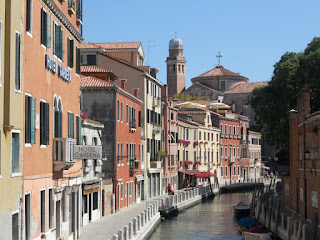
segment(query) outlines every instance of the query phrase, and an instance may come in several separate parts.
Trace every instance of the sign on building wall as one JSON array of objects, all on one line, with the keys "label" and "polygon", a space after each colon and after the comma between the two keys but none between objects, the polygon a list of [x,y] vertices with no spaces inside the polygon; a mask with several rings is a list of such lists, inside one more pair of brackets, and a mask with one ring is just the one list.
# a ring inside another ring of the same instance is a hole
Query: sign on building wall
[{"label": "sign on building wall", "polygon": [[58,76],[64,80],[68,82],[71,82],[71,72],[65,68],[61,65],[59,65],[58,68]]},{"label": "sign on building wall", "polygon": [[54,73],[56,73],[56,62],[53,58],[48,55],[45,55],[45,66],[46,68]]},{"label": "sign on building wall", "polygon": [[73,159],[102,159],[102,146],[88,145],[74,145],[73,154]]}]

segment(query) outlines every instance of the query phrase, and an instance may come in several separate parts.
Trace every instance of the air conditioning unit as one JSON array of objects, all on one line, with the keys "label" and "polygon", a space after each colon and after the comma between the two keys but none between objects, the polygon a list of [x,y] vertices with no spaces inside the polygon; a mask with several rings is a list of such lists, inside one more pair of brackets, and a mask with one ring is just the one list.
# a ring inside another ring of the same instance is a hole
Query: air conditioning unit
[{"label": "air conditioning unit", "polygon": [[73,146],[76,142],[75,139],[63,138],[54,138],[53,141],[53,157],[54,171],[66,170],[73,166],[75,163],[73,160]]}]

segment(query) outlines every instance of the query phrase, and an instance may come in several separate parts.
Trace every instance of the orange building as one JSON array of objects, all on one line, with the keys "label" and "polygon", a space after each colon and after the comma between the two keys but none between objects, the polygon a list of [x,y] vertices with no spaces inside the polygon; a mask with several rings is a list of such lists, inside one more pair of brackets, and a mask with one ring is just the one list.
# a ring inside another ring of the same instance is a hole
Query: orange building
[{"label": "orange building", "polygon": [[25,133],[23,139],[23,206],[24,210],[23,221],[23,233],[26,239],[38,238],[44,233],[48,239],[71,238],[80,238],[80,216],[81,176],[81,161],[72,158],[71,151],[73,144],[81,144],[80,91],[80,51],[78,47],[82,39],[81,33],[82,21],[82,0],[73,1],[45,0],[39,1],[25,0],[25,21],[23,70],[24,82],[23,93],[25,98],[24,105],[24,123]]}]

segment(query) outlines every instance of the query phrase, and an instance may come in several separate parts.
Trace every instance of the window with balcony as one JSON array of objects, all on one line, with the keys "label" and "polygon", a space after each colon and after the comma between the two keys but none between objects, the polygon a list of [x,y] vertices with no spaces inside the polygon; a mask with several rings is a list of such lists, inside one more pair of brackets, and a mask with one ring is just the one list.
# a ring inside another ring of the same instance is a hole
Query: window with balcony
[{"label": "window with balcony", "polygon": [[34,144],[35,144],[35,131],[36,125],[35,127],[36,117],[36,110],[35,112],[36,106],[36,99],[29,95],[26,95],[25,98],[25,143]]},{"label": "window with balcony", "polygon": [[77,0],[76,7],[76,17],[78,21],[79,24],[82,24],[82,0]]}]

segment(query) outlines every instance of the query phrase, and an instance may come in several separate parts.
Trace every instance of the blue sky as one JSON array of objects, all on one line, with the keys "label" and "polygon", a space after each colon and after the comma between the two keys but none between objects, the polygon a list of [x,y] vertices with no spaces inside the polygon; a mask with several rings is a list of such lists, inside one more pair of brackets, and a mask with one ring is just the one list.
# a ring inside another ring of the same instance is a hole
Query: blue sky
[{"label": "blue sky", "polygon": [[168,54],[168,42],[176,34],[184,41],[184,55],[187,61],[186,72],[187,86],[190,86],[190,79],[213,68],[218,62],[216,56],[219,50],[223,56],[221,63],[224,67],[234,72],[238,72],[242,75],[248,77],[250,82],[271,80],[273,66],[286,51],[302,52],[310,41],[316,36],[320,36],[320,0],[311,0],[305,1],[297,0],[170,0],[83,0],[84,22],[83,30],[85,42],[108,42],[139,41],[143,43],[144,52],[148,57],[148,41],[150,41],[149,58],[145,62],[159,69],[158,78],[166,84],[166,66],[165,61]]}]

